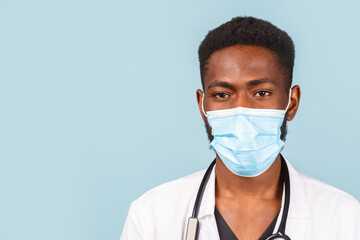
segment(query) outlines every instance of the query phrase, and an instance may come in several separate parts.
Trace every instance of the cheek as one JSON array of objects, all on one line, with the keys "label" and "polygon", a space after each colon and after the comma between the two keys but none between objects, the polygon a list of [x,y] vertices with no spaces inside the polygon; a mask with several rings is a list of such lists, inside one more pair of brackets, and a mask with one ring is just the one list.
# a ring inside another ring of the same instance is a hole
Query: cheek
[{"label": "cheek", "polygon": [[209,101],[206,109],[209,109],[206,111],[219,110],[228,109],[236,107],[233,103],[234,101],[231,99],[230,99],[226,101]]}]

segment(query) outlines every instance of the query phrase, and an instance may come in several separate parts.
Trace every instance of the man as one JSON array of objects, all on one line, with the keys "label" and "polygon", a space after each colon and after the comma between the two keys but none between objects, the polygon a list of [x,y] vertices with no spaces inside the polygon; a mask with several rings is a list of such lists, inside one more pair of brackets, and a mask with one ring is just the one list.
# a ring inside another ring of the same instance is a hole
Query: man
[{"label": "man", "polygon": [[199,110],[205,123],[211,146],[216,151],[216,166],[209,170],[210,174],[195,214],[189,221],[204,171],[164,184],[147,192],[131,205],[122,235],[121,240],[131,240],[142,239],[155,240],[195,239],[243,239],[250,240],[267,239],[274,233],[278,233],[282,239],[303,240],[335,239],[360,240],[360,203],[349,195],[337,189],[298,172],[280,155],[286,136],[286,123],[295,117],[300,101],[300,89],[298,85],[291,87],[294,61],[294,46],[290,37],[284,32],[268,22],[250,17],[237,17],[209,32],[201,44],[199,50],[200,71],[203,90],[196,91]]}]

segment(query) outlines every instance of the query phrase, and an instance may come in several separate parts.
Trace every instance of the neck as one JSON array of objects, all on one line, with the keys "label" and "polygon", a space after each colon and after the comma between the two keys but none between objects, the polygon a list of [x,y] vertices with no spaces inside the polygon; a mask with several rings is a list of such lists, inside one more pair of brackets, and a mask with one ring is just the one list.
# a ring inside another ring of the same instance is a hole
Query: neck
[{"label": "neck", "polygon": [[262,174],[258,176],[254,177],[245,177],[239,176],[231,172],[223,163],[217,155],[216,158],[216,165],[215,169],[216,175],[216,184],[215,189],[216,197],[236,199],[238,200],[241,199],[245,201],[248,200],[252,201],[261,200],[277,200],[281,199],[282,194],[282,190],[281,169],[281,160],[279,155],[271,166]]}]

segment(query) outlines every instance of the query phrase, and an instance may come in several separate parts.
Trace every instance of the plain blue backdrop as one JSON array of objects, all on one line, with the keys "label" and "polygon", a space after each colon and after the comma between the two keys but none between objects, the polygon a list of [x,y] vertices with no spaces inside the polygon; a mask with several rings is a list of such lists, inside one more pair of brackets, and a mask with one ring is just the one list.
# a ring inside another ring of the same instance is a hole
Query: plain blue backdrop
[{"label": "plain blue backdrop", "polygon": [[250,15],[268,20],[289,33],[296,45],[294,82],[302,87],[301,105],[295,120],[289,124],[289,133],[284,153],[298,170],[342,189],[360,199],[359,149],[360,119],[359,95],[360,91],[359,64],[360,47],[359,16],[360,5],[359,1],[295,1],[289,0],[255,1],[186,1],[44,0],[0,0],[0,239],[72,240],[119,239],[130,203],[150,188],[207,167],[214,155],[209,149],[204,127],[196,105],[195,90],[201,86],[197,58],[197,47],[208,31],[235,16]]}]

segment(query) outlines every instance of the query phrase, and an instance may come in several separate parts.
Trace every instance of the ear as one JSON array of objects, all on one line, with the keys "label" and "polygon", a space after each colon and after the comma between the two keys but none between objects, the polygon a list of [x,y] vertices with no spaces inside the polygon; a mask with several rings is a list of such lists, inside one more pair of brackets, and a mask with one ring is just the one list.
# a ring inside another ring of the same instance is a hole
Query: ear
[{"label": "ear", "polygon": [[301,94],[300,86],[296,85],[292,88],[291,92],[290,103],[286,116],[286,120],[289,121],[293,120],[293,119],[295,116],[299,107]]},{"label": "ear", "polygon": [[196,91],[196,97],[198,105],[198,108],[202,118],[205,123],[207,120],[203,112],[202,106],[202,102],[204,97],[204,94],[202,90],[198,89]]}]

